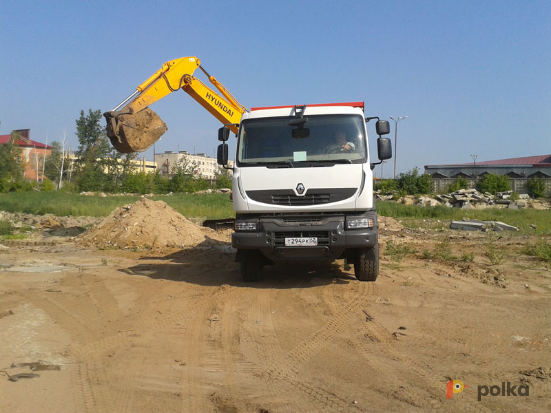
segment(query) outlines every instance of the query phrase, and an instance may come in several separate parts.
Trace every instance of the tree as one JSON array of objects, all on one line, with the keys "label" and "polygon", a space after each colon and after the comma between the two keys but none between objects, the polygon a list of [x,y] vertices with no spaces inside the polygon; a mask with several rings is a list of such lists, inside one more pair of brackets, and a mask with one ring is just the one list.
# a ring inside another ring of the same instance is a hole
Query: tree
[{"label": "tree", "polygon": [[76,153],[77,159],[95,159],[108,154],[111,150],[109,142],[106,136],[104,128],[101,126],[100,122],[102,118],[101,111],[89,109],[89,113],[85,116],[83,109],[80,113],[80,118],[76,120],[76,125],[77,129],[76,133],[80,145]]},{"label": "tree", "polygon": [[217,171],[215,175],[216,177],[216,187],[217,189],[224,188],[232,188],[232,178],[230,173],[228,169],[223,169],[218,171]]},{"label": "tree", "polygon": [[533,178],[528,181],[527,185],[531,195],[535,198],[540,198],[545,196],[546,188],[546,183],[544,179],[541,179]]},{"label": "tree", "polygon": [[499,175],[491,173],[487,173],[478,183],[478,187],[479,191],[483,192],[487,192],[495,195],[498,192],[505,192],[511,189],[510,180],[509,176],[503,175]]},{"label": "tree", "polygon": [[430,175],[426,174],[419,175],[419,171],[418,168],[414,168],[413,170],[406,173],[401,173],[397,180],[397,187],[398,191],[410,195],[423,194],[427,194],[432,192],[432,188],[431,179]]},{"label": "tree", "polygon": [[458,176],[447,188],[447,192],[454,192],[461,189],[468,189],[469,187],[469,183],[464,177],[460,176]]},{"label": "tree", "polygon": [[62,158],[62,151],[60,142],[54,141],[51,145],[52,149],[50,154],[46,158],[44,168],[44,173],[47,178],[52,181],[57,181],[61,170]]},{"label": "tree", "polygon": [[0,145],[0,177],[9,180],[19,180],[23,179],[24,173],[23,164],[21,156],[21,149],[14,143],[21,137],[17,132],[12,132],[8,143],[4,145]]}]

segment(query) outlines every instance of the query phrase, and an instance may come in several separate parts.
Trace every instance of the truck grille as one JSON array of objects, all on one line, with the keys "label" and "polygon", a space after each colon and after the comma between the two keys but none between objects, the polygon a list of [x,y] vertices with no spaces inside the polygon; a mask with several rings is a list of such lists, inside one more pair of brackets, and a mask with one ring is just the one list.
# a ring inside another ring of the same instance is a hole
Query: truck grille
[{"label": "truck grille", "polygon": [[272,195],[272,203],[278,205],[310,205],[325,204],[330,202],[330,194],[308,194],[304,196],[288,195]]},{"label": "truck grille", "polygon": [[267,204],[290,206],[304,206],[326,204],[342,201],[351,197],[356,193],[357,188],[330,188],[318,189],[314,188],[308,190],[306,194],[302,196],[297,196],[293,190],[257,190],[247,191],[246,193],[249,198],[255,201]]}]

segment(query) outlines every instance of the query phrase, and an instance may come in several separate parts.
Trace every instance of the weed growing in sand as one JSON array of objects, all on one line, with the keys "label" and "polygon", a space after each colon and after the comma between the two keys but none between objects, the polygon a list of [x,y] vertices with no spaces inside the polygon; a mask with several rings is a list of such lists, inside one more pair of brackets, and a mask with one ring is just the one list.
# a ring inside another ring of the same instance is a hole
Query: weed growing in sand
[{"label": "weed growing in sand", "polygon": [[507,253],[507,249],[503,246],[497,244],[498,236],[493,232],[489,232],[487,242],[483,244],[483,247],[489,260],[492,265],[499,265],[503,263],[505,259]]},{"label": "weed growing in sand", "polygon": [[548,262],[551,263],[551,244],[547,243],[545,239],[541,239],[541,240],[534,244],[527,245],[522,251],[523,253],[527,255],[536,257]]},{"label": "weed growing in sand", "polygon": [[411,247],[405,244],[396,243],[392,240],[387,241],[385,251],[386,255],[393,261],[399,262],[406,256],[415,252]]},{"label": "weed growing in sand", "polygon": [[12,223],[6,220],[0,220],[0,236],[12,235],[15,230],[15,228]]},{"label": "weed growing in sand", "polygon": [[28,233],[32,232],[32,228],[27,225],[21,227],[17,227],[13,225],[10,221],[6,220],[0,220],[0,238],[8,240],[18,240],[27,238]]},{"label": "weed growing in sand", "polygon": [[461,256],[461,261],[466,262],[474,262],[474,252],[468,253],[463,252]]},{"label": "weed growing in sand", "polygon": [[447,240],[443,240],[434,247],[433,251],[425,250],[422,253],[423,259],[438,259],[444,261],[448,261],[455,260],[458,258],[453,255],[450,242]]}]

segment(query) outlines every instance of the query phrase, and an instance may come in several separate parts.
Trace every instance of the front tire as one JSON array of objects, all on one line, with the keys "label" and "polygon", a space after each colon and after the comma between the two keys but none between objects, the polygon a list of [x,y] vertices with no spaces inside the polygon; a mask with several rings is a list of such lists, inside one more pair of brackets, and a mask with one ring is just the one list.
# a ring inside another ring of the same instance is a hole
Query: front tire
[{"label": "front tire", "polygon": [[263,265],[262,258],[257,251],[246,251],[243,255],[240,262],[240,271],[243,282],[255,282],[259,281],[263,269]]},{"label": "front tire", "polygon": [[360,250],[357,255],[354,264],[354,269],[356,278],[360,281],[366,281],[373,282],[377,280],[379,273],[379,253],[378,244],[372,248],[368,248]]}]

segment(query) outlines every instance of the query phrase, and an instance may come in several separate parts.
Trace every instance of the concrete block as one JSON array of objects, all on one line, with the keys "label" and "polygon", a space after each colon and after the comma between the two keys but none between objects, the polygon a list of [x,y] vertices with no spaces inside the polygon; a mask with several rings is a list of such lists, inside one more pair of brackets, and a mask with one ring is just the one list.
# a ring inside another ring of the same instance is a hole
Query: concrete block
[{"label": "concrete block", "polygon": [[450,225],[450,229],[455,229],[467,231],[480,231],[485,229],[486,227],[484,223],[475,222],[469,221],[452,221]]},{"label": "concrete block", "polygon": [[496,228],[500,228],[504,230],[515,231],[519,230],[518,229],[518,228],[504,223],[499,221],[495,221],[492,225]]}]

